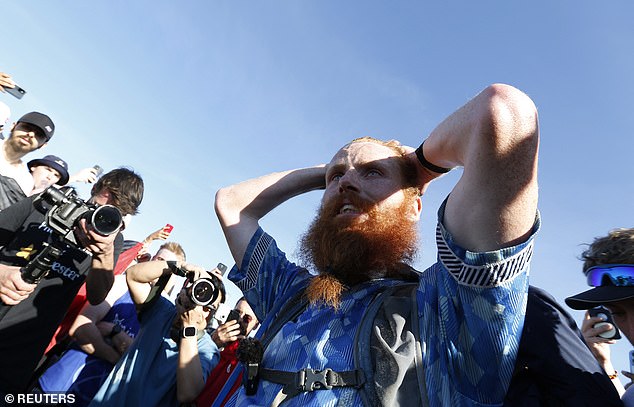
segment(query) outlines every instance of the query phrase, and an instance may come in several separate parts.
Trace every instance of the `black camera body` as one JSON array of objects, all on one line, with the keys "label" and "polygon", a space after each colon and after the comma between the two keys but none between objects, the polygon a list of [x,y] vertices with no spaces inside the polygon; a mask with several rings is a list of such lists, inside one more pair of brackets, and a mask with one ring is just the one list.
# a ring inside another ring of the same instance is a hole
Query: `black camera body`
[{"label": "black camera body", "polygon": [[[53,231],[56,234],[68,243],[76,247],[80,247],[74,234],[74,229],[77,225],[80,219],[86,219],[87,224],[90,224],[96,232],[104,236],[110,235],[118,231],[123,221],[122,215],[118,208],[111,205],[107,205],[99,206],[95,204],[86,202],[80,198],[72,188],[65,188],[61,190],[51,186],[34,200],[34,206],[42,212],[45,212],[45,219],[46,223]],[[42,201],[47,203],[52,206],[47,209],[42,205]]]},{"label": "black camera body", "polygon": [[[186,294],[191,300],[195,304],[203,306],[207,306],[215,301],[218,297],[221,291],[211,277],[201,277],[195,280],[195,273],[191,271],[186,271],[177,266],[175,261],[168,261],[167,263],[172,273],[187,278],[185,284]],[[226,271],[226,267],[220,262],[218,267],[222,266]]]}]

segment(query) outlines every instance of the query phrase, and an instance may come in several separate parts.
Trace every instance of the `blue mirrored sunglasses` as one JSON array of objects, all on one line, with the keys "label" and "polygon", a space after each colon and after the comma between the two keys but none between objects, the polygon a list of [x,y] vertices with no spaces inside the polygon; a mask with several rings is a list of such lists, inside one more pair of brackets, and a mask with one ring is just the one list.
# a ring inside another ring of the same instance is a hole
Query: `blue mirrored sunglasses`
[{"label": "blue mirrored sunglasses", "polygon": [[590,268],[587,272],[587,281],[590,286],[597,287],[605,285],[622,286],[634,286],[634,265],[620,264],[615,265],[611,264],[609,265],[601,265]]}]

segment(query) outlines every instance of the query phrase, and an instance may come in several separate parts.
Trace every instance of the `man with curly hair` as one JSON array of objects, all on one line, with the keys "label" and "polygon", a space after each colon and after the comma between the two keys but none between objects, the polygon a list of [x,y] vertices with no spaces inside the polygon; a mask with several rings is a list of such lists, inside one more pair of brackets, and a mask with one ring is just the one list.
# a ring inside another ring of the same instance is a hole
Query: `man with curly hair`
[{"label": "man with curly hair", "polygon": [[[612,315],[614,322],[632,344],[634,344],[634,228],[629,228],[611,230],[607,236],[596,238],[582,254],[583,263],[583,271],[587,279],[587,283],[594,288],[565,299],[566,304],[576,310],[586,310],[601,305],[607,307]],[[586,313],[582,328],[586,341],[597,359],[609,375],[616,387],[623,393],[622,400],[626,406],[634,406],[634,386],[630,386],[626,392],[623,388],[616,372],[610,360],[609,345],[615,342],[611,339],[600,336],[614,329],[610,323],[603,323],[603,318],[599,316],[591,317]],[[632,378],[631,374],[627,377]]]}]

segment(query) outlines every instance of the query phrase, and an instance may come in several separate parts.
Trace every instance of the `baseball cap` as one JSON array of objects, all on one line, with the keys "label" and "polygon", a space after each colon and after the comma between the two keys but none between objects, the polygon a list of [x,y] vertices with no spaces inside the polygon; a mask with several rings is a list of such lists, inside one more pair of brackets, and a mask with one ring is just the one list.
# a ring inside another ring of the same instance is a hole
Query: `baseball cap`
[{"label": "baseball cap", "polygon": [[57,184],[61,186],[66,184],[69,179],[68,166],[66,162],[60,158],[54,155],[48,155],[40,159],[36,159],[32,160],[26,163],[30,171],[32,167],[41,166],[47,166],[56,170],[60,173],[61,177]]},{"label": "baseball cap", "polygon": [[588,284],[595,287],[591,289],[565,299],[566,304],[573,309],[582,310],[592,308],[598,305],[618,301],[634,298],[634,265],[622,264],[606,264],[589,268],[586,272]]},{"label": "baseball cap", "polygon": [[22,116],[17,122],[28,123],[36,126],[41,129],[46,138],[47,142],[51,139],[54,133],[55,126],[53,122],[50,117],[44,114],[37,112],[31,112]]}]

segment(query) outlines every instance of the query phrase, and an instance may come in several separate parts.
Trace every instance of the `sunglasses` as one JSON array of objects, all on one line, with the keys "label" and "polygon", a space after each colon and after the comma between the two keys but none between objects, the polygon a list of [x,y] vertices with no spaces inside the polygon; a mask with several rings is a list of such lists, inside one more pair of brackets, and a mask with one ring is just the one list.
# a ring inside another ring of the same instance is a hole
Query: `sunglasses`
[{"label": "sunglasses", "polygon": [[590,268],[587,272],[587,281],[588,285],[595,287],[610,285],[624,287],[631,286],[629,287],[634,287],[634,265],[620,264],[614,265],[601,265]]}]

